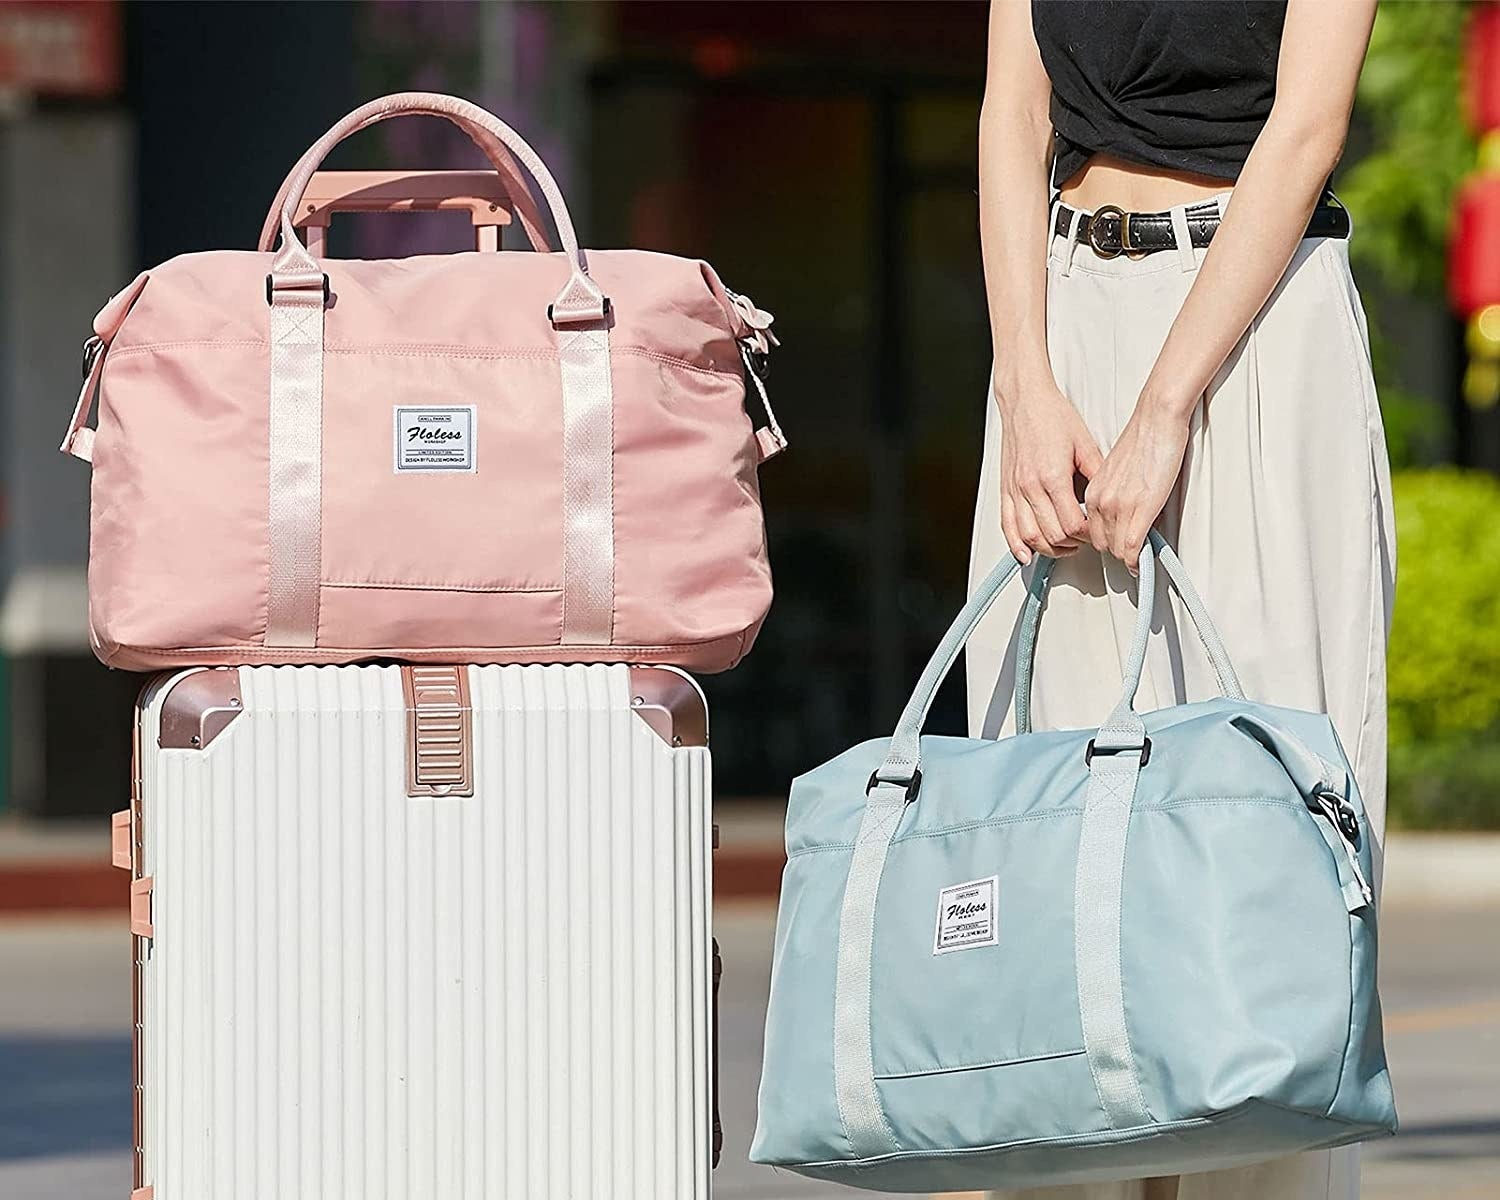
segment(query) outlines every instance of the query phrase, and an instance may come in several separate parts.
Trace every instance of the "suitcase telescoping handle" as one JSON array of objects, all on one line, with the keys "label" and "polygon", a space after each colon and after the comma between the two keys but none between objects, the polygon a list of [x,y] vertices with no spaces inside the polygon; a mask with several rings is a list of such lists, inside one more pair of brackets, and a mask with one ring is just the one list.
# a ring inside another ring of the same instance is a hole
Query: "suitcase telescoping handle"
[{"label": "suitcase telescoping handle", "polygon": [[[534,250],[544,253],[551,249],[547,228],[530,190],[524,173],[505,144],[482,128],[453,118],[455,123],[483,150],[514,213]],[[281,214],[293,182],[315,150],[316,145],[304,153],[282,182],[262,226],[258,247],[263,252],[273,251],[280,228]],[[360,174],[375,177],[375,172],[318,172],[311,177],[301,210],[306,213],[306,204],[320,180],[341,175],[350,177]],[[428,175],[475,175],[475,172],[414,172],[389,173],[388,178],[402,176],[413,179]],[[394,209],[361,209],[358,211],[398,211]]]},{"label": "suitcase telescoping handle", "polygon": [[279,219],[280,239],[267,280],[268,303],[286,309],[307,304],[306,295],[321,286],[326,301],[329,279],[295,234],[294,219],[310,179],[329,152],[345,138],[373,124],[398,116],[419,115],[441,117],[457,125],[487,152],[497,142],[530,173],[548,207],[570,271],[568,279],[547,311],[553,328],[574,330],[586,324],[592,331],[608,319],[610,304],[601,289],[589,278],[587,259],[580,247],[567,205],[550,170],[525,140],[501,120],[475,104],[454,96],[413,92],[387,96],[358,107],[330,128],[302,157],[285,186]]},{"label": "suitcase telescoping handle", "polygon": [[346,172],[318,171],[310,179],[294,222],[303,232],[308,251],[318,257],[324,256],[326,232],[333,214],[352,212],[393,212],[468,211],[475,232],[476,250],[497,251],[500,247],[500,228],[512,222],[512,203],[507,187],[496,171],[358,171]]}]

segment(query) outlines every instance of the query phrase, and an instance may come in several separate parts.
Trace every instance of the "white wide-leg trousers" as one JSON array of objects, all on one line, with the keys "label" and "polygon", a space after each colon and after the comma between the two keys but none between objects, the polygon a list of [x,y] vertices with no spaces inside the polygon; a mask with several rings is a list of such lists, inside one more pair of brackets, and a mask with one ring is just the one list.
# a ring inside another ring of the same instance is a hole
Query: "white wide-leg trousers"
[{"label": "white wide-leg trousers", "polygon": [[[1342,239],[1304,240],[1273,295],[1213,382],[1193,422],[1183,472],[1157,526],[1176,549],[1220,630],[1248,697],[1329,713],[1350,759],[1379,845],[1384,837],[1386,729],[1385,656],[1395,569],[1389,470],[1363,315]],[[1124,425],[1203,258],[1203,250],[1106,259],[1057,237],[1048,262],[1047,332],[1054,375],[1106,453]],[[1134,586],[1123,565],[1086,548],[1057,564],[1041,621],[1032,711],[1036,728],[1080,728],[1101,724],[1116,700],[1134,621]],[[1002,1194],[1009,1200],[1352,1200],[1358,1196],[1357,1148],[1311,1153],[1245,1168],[1133,1183],[1035,1189]],[[1025,589],[1014,585],[997,602],[967,647],[970,733],[994,738],[1014,731],[1015,628]],[[1216,696],[1216,683],[1184,612],[1158,588],[1158,625],[1137,701],[1141,711]],[[988,421],[971,556],[970,586],[982,579],[1006,548],[1000,525],[1000,418],[987,395]]]}]

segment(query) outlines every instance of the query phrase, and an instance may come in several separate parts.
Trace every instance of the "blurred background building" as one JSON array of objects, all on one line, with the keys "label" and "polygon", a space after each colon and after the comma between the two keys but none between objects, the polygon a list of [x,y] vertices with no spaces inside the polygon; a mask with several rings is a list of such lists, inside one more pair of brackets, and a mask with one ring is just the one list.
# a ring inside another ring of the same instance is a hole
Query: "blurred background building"
[{"label": "blurred background building", "polygon": [[[755,653],[734,673],[708,680],[721,794],[776,795],[794,773],[892,722],[918,668],[963,595],[989,363],[989,339],[977,235],[976,130],[985,58],[986,4],[972,0],[892,2],[417,2],[226,3],[12,0],[0,6],[0,369],[4,694],[0,807],[34,815],[102,814],[120,806],[125,785],[130,702],[139,680],[97,667],[86,647],[87,470],[55,453],[76,385],[80,344],[97,307],[140,268],[189,250],[251,246],[277,183],[298,154],[344,112],[377,93],[414,88],[460,92],[494,109],[531,139],[559,175],[587,244],[641,246],[708,258],[730,284],[775,313],[781,340],[769,384],[794,448],[762,473],[778,597]],[[1385,4],[1338,188],[1355,217],[1357,267],[1371,313],[1384,409],[1400,479],[1402,581],[1392,665],[1394,817],[1415,825],[1500,824],[1500,487],[1490,475],[1500,462],[1500,138],[1500,64],[1500,18],[1493,3]],[[447,167],[481,165],[462,135],[438,121],[383,124],[339,151],[330,166]],[[370,256],[466,246],[465,220],[434,216],[336,221],[332,252]],[[934,727],[958,729],[962,697],[950,683]]]}]

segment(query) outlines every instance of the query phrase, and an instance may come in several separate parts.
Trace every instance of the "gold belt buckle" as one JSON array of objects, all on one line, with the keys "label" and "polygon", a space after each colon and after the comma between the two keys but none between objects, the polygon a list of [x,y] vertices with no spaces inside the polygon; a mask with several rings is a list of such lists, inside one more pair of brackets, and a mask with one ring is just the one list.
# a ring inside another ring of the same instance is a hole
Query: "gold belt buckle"
[{"label": "gold belt buckle", "polygon": [[[1117,257],[1128,249],[1129,214],[1114,205],[1105,205],[1097,209],[1090,218],[1088,228],[1088,241],[1091,247],[1100,258],[1110,259]],[[1110,217],[1118,218],[1120,231],[1119,247],[1102,246],[1099,236],[1102,232],[1101,219]]]}]

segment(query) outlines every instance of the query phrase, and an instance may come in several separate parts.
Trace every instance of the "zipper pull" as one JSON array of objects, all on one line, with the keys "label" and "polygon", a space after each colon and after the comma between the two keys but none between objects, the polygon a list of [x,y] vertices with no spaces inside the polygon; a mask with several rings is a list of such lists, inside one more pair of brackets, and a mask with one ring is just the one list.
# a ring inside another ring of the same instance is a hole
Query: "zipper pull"
[{"label": "zipper pull", "polygon": [[749,298],[726,287],[725,292],[742,323],[749,332],[740,337],[742,343],[748,342],[761,357],[767,355],[771,347],[779,345],[779,341],[771,330],[774,319],[773,314],[758,308]]},{"label": "zipper pull", "polygon": [[726,287],[725,292],[747,332],[737,339],[739,350],[749,378],[759,396],[766,415],[767,425],[756,432],[760,463],[787,449],[788,441],[774,414],[765,384],[768,368],[769,349],[780,344],[771,328],[775,316],[758,308],[749,298]]}]

